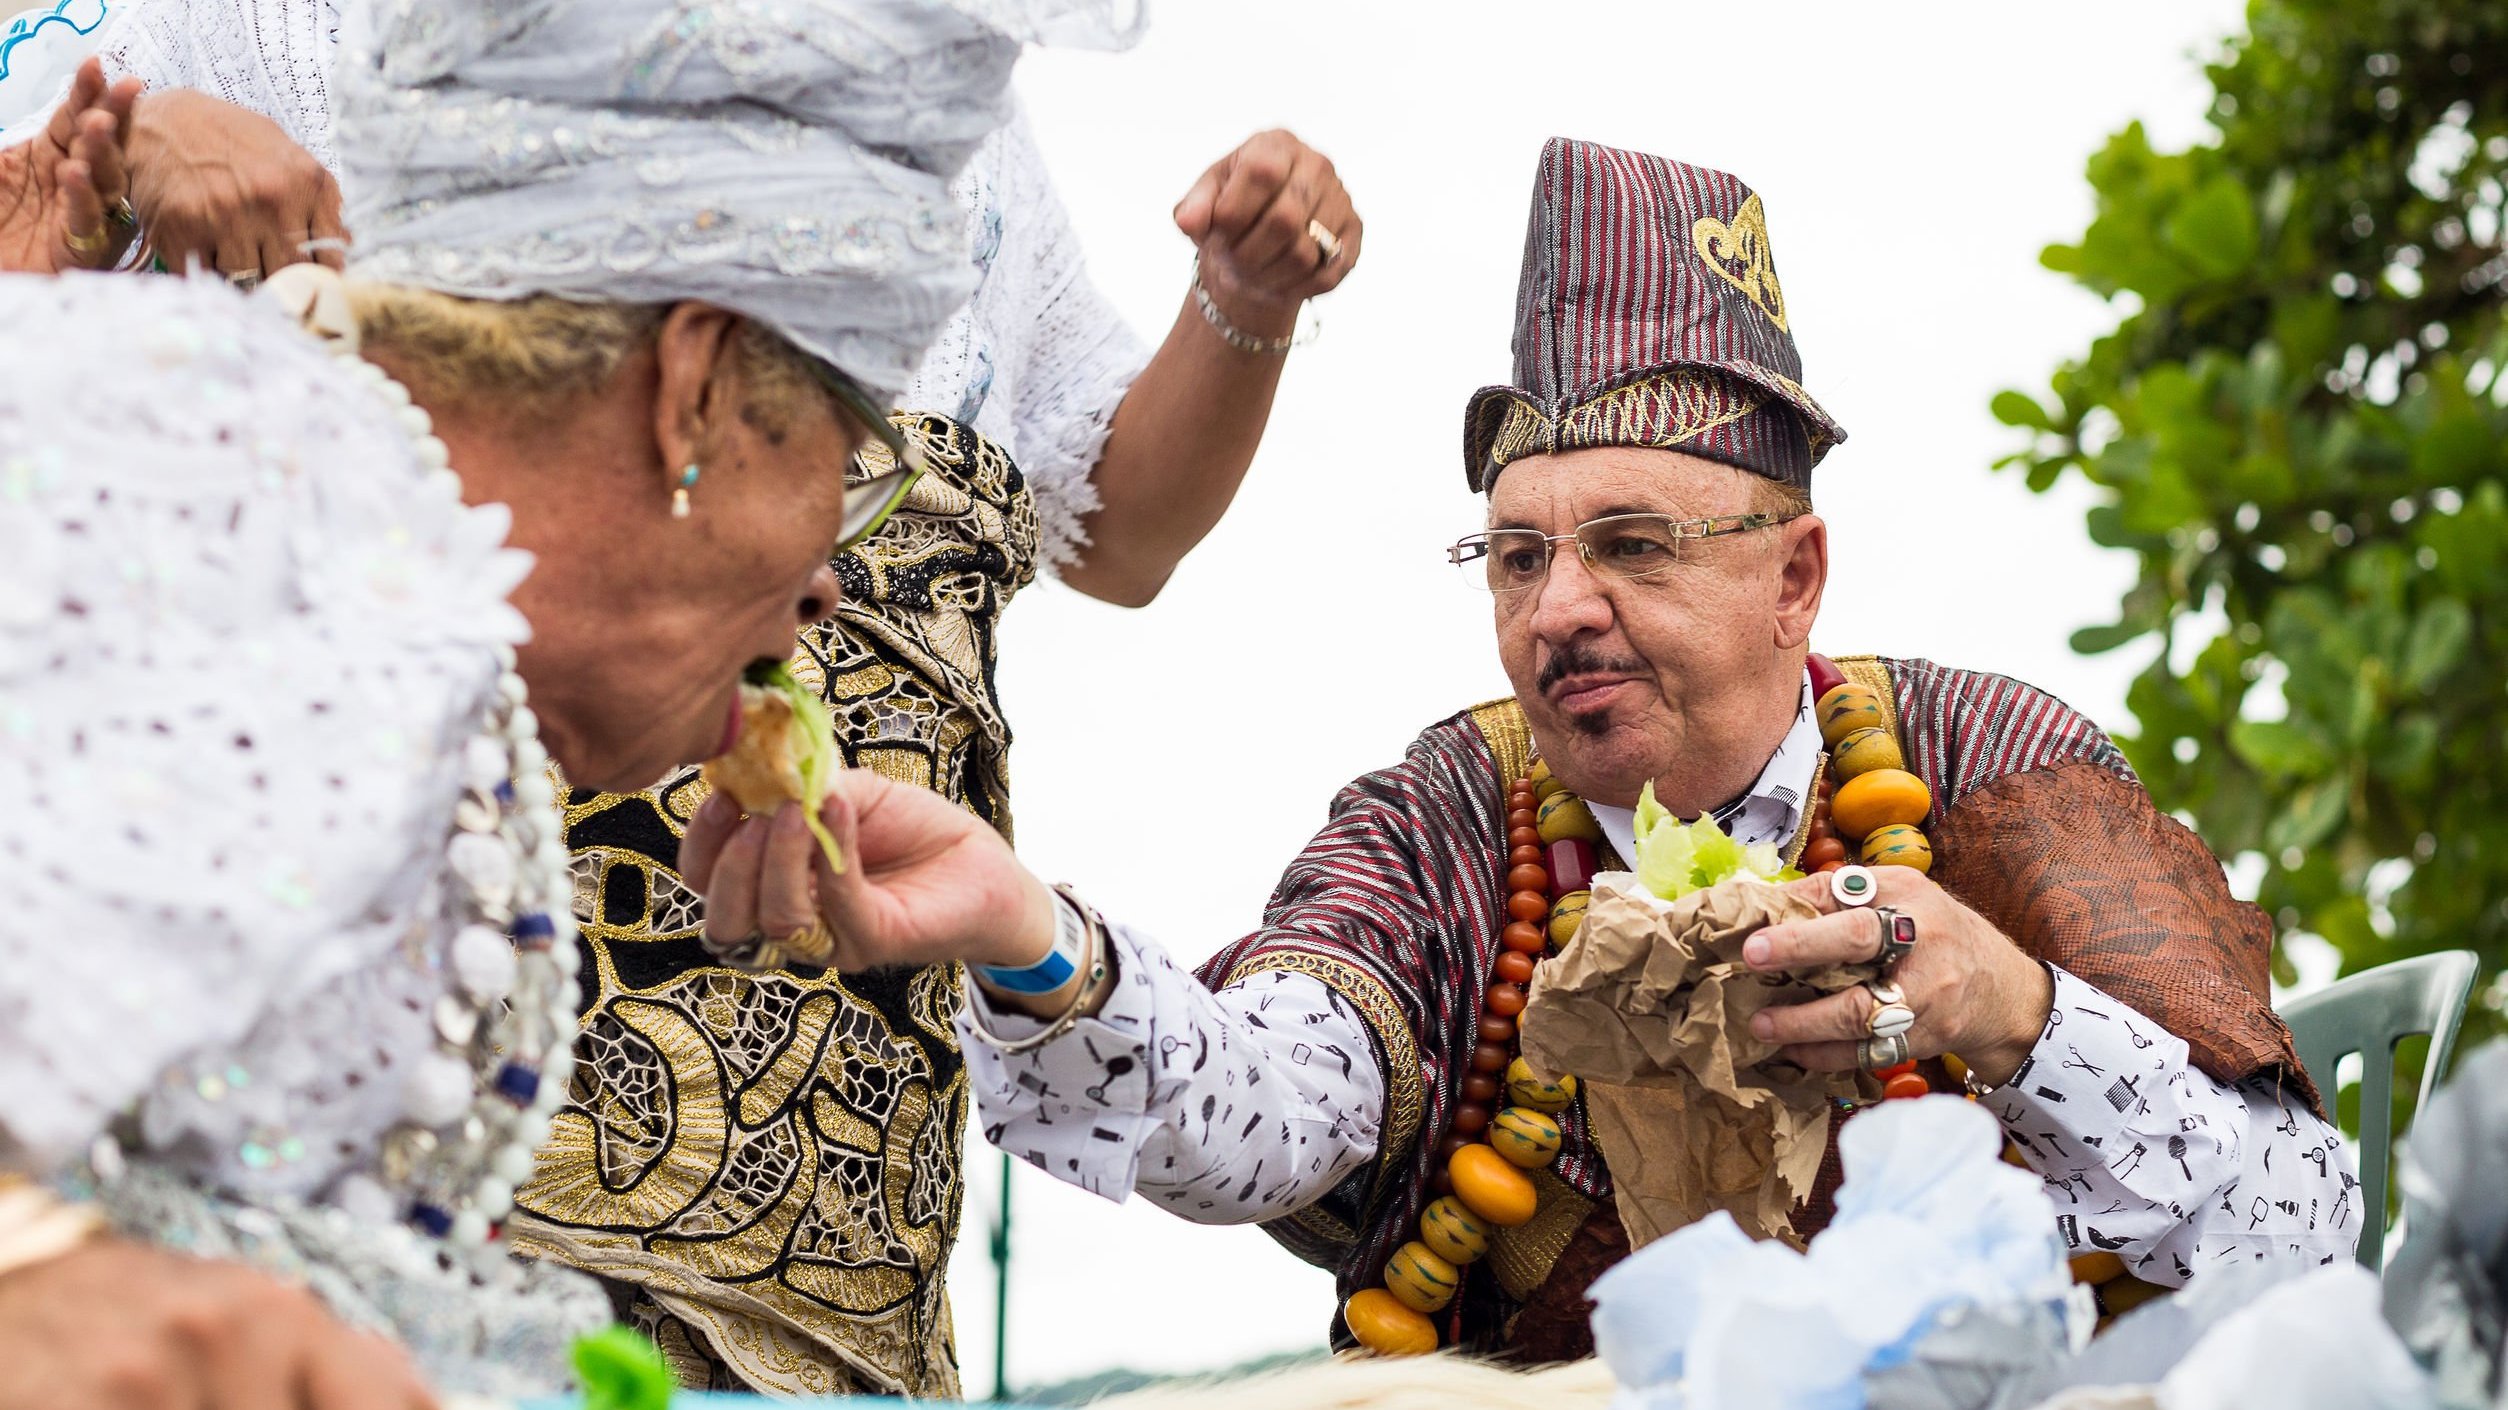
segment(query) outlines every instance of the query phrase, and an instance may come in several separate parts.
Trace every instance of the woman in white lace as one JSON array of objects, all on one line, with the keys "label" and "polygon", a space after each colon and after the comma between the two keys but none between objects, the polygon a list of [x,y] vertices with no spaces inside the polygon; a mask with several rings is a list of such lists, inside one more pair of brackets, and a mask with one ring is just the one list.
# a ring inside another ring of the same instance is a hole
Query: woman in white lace
[{"label": "woman in white lace", "polygon": [[[592,784],[627,785],[724,746],[740,672],[834,606],[827,551],[895,493],[852,494],[827,468],[852,457],[971,281],[947,182],[1004,109],[1004,83],[1022,40],[1108,34],[1088,4],[986,5],[987,18],[906,0],[798,0],[711,9],[712,28],[655,30],[658,0],[554,0],[527,33],[493,33],[479,0],[396,0],[370,17],[365,86],[344,97],[370,276],[351,286],[312,269],[278,289],[300,320],[211,282],[75,277],[0,279],[0,759],[21,791],[0,832],[15,895],[0,928],[0,1407],[422,1405],[426,1391],[368,1332],[402,1341],[437,1385],[505,1392],[557,1384],[566,1340],[611,1314],[594,1284],[564,1270],[518,1271],[492,1236],[566,1086],[575,1013],[569,885],[547,761]],[[27,1179],[93,1199],[114,1230],[97,1237]],[[243,1268],[310,1286],[326,1311]]]}]

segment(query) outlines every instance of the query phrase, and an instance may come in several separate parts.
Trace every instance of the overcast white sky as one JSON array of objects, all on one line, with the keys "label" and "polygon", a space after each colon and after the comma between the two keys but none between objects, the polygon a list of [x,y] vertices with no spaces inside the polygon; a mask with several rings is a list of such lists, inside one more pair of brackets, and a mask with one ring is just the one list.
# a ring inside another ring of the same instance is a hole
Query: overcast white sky
[{"label": "overcast white sky", "polygon": [[[1294,354],[1267,440],[1234,511],[1151,608],[1125,613],[1040,584],[1011,609],[1000,674],[1017,737],[1014,799],[1028,861],[1196,961],[1253,926],[1268,891],[1342,782],[1391,761],[1424,725],[1503,691],[1483,599],[1450,580],[1439,550],[1478,521],[1459,472],[1460,410],[1473,388],[1506,379],[1512,301],[1535,155],[1549,135],[1585,137],[1735,171],[1762,194],[1810,389],[1851,432],[1814,482],[1833,535],[1833,579],[1816,645],[1834,653],[1877,651],[2003,671],[2051,689],[2113,727],[2138,656],[2073,657],[2066,636],[2111,614],[2133,568],[2085,540],[2079,493],[2038,498],[1988,465],[2014,443],[1984,410],[1999,387],[2034,387],[2114,316],[2035,262],[2044,243],[2077,235],[2091,209],[2081,164],[2111,130],[2139,117],[2165,145],[2198,139],[2208,90],[2195,58],[2241,21],[2236,0],[2112,0],[2098,7],[1955,3],[1879,6],[1805,0],[1454,0],[1438,5],[1277,0],[1162,0],[1145,43],[1126,56],[1046,54],[1029,59],[1021,86],[1101,286],[1147,338],[1162,336],[1186,287],[1190,253],[1168,211],[1199,171],[1254,130],[1287,125],[1335,158],[1368,225],[1364,263],[1322,308],[1323,338]],[[1201,1229],[1139,1204],[1115,1207],[1019,1169],[1009,1374],[1015,1387],[1119,1365],[1190,1371],[1321,1342],[1332,1285],[1251,1229]],[[971,1192],[952,1283],[969,1392],[990,1389],[992,1278],[986,1251],[998,1160],[971,1132]]]}]

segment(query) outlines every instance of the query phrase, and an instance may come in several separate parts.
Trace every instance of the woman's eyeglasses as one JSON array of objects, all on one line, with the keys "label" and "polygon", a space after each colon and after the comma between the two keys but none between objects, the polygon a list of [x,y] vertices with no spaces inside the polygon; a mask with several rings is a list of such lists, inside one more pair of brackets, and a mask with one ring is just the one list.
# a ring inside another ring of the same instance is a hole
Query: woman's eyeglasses
[{"label": "woman's eyeglasses", "polygon": [[895,510],[927,468],[919,447],[905,437],[864,387],[824,359],[809,357],[806,361],[823,387],[891,453],[895,468],[846,489],[841,531],[835,551],[851,548],[875,532]]}]

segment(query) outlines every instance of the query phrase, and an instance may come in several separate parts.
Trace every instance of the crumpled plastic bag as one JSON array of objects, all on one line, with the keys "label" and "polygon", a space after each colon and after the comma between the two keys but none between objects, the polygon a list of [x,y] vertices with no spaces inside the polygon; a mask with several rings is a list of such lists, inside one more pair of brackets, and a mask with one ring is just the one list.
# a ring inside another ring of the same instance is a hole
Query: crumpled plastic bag
[{"label": "crumpled plastic bag", "polygon": [[2033,1361],[2053,1361],[2068,1348],[2082,1311],[2074,1298],[2052,1206],[2037,1177],[2000,1161],[2000,1129],[1974,1104],[1946,1096],[1890,1103],[1856,1118],[1840,1138],[1846,1173],[1837,1219],[1801,1255],[1777,1243],[1755,1242],[1722,1210],[1633,1254],[1593,1285],[1595,1346],[1622,1386],[1614,1410],[1849,1410],[1866,1405],[1865,1375],[1903,1365],[1937,1327],[1974,1315],[2036,1307],[2011,1323],[2019,1335],[2038,1339]]},{"label": "crumpled plastic bag", "polygon": [[1573,1074],[1583,1086],[1592,1133],[1612,1172],[1618,1214],[1632,1244],[1639,1247],[1721,1209],[1751,1236],[1795,1241],[1790,1215],[1808,1197],[1826,1147],[1834,1101],[1860,1095],[1858,1074],[1812,1074],[1775,1058],[1776,1048],[1751,1037],[1748,1018],[1771,1003],[1799,1003],[1867,981],[1877,972],[1873,965],[1835,967],[1801,978],[1757,974],[1741,962],[1741,943],[1763,925],[1812,918],[1818,910],[1779,886],[1739,877],[1671,902],[1658,899],[1626,872],[1598,876],[1578,936],[1536,970],[1519,1027],[1524,1060],[1545,1077]]},{"label": "crumpled plastic bag", "polygon": [[2375,1275],[2347,1260],[2280,1283],[2206,1332],[2184,1359],[2161,1380],[2153,1399],[2159,1410],[2433,1410],[2437,1403],[2431,1384],[2379,1315],[2381,1290]]},{"label": "crumpled plastic bag", "polygon": [[2454,1076],[2416,1117],[2396,1172],[2404,1206],[2404,1238],[2385,1279],[2385,1316],[2407,1345],[2432,1368],[2444,1404],[2508,1410],[2508,1178],[2508,1043],[2493,1043],[2459,1061]]}]

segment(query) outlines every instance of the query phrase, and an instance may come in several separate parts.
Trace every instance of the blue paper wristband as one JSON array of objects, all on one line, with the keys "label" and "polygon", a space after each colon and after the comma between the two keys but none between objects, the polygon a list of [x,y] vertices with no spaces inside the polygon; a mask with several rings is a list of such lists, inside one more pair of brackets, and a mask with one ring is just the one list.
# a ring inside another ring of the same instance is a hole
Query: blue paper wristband
[{"label": "blue paper wristband", "polygon": [[1015,968],[977,965],[976,970],[983,983],[1007,992],[1032,995],[1053,993],[1067,985],[1078,971],[1078,955],[1086,948],[1087,925],[1067,900],[1055,896],[1056,932],[1052,949],[1035,965]]}]

